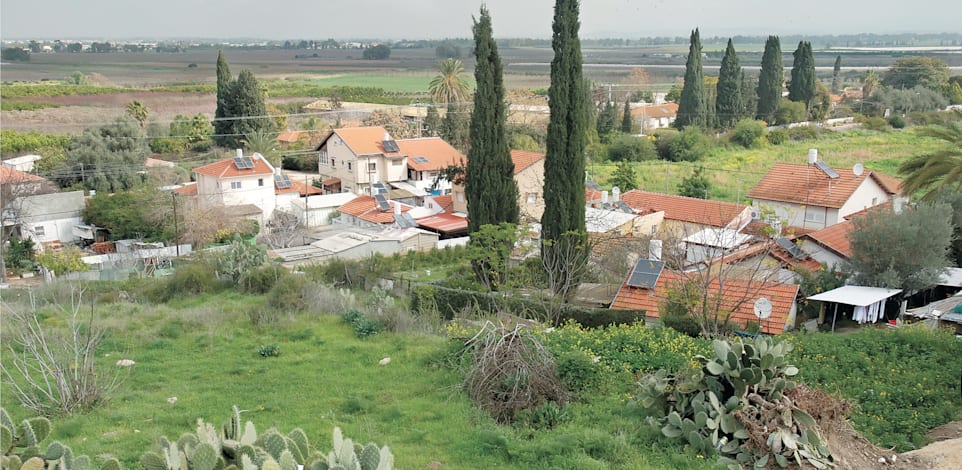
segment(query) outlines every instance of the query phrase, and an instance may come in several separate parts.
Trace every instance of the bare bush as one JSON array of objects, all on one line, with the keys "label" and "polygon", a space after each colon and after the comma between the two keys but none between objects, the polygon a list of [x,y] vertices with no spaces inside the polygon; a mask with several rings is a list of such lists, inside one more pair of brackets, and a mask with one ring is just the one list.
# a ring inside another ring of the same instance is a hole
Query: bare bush
[{"label": "bare bush", "polygon": [[112,393],[125,379],[133,362],[127,359],[119,361],[116,368],[110,369],[97,366],[96,355],[105,330],[95,325],[92,306],[88,318],[81,313],[84,289],[73,286],[68,305],[60,304],[59,308],[66,317],[66,328],[59,330],[40,325],[34,301],[30,307],[4,305],[5,325],[12,329],[8,347],[11,357],[9,365],[0,362],[0,369],[23,407],[43,415],[74,412],[92,408],[106,402]]},{"label": "bare bush", "polygon": [[472,367],[466,375],[464,386],[472,400],[479,406],[487,411],[500,423],[510,422],[519,411],[534,408],[550,401],[562,403],[566,400],[562,385],[558,377],[553,356],[534,336],[525,333],[522,324],[509,331],[488,322],[479,333],[467,341],[465,351],[473,356]]}]

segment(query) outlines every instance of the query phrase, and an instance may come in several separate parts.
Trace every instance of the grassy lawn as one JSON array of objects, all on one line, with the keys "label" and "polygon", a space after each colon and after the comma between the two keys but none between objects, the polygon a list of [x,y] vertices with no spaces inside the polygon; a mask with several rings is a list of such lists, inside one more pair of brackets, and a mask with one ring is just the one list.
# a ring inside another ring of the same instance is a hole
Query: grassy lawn
[{"label": "grassy lawn", "polygon": [[[118,457],[127,468],[139,468],[138,456],[153,448],[161,434],[173,438],[193,430],[198,417],[217,425],[226,421],[231,406],[237,404],[262,433],[273,426],[285,432],[300,426],[319,449],[329,450],[331,430],[337,424],[354,440],[391,446],[399,469],[424,468],[434,460],[449,468],[467,469],[528,468],[711,468],[708,462],[664,442],[657,432],[647,429],[641,416],[625,411],[630,380],[609,394],[567,407],[568,422],[549,431],[498,425],[458,390],[461,374],[440,364],[449,346],[443,336],[385,333],[359,340],[340,316],[317,312],[284,317],[277,325],[254,327],[244,313],[258,307],[263,298],[228,292],[180,298],[167,304],[107,303],[109,295],[95,301],[95,315],[110,332],[98,355],[100,365],[110,367],[123,357],[137,362],[108,404],[85,414],[54,418],[51,440],[61,440],[81,455]],[[8,383],[2,386],[3,403],[16,421],[31,414],[18,406]],[[63,316],[46,308],[41,315],[46,326],[63,324]],[[263,358],[257,353],[262,345],[278,345],[280,356]],[[384,356],[392,359],[386,367],[377,364]]]},{"label": "grassy lawn", "polygon": [[[633,163],[639,177],[640,189],[651,191],[675,193],[681,180],[691,174],[695,165],[702,165],[714,186],[709,198],[734,202],[737,198],[744,202],[746,193],[759,181],[775,162],[807,163],[808,148],[818,148],[820,158],[836,168],[849,169],[856,163],[863,163],[866,169],[898,177],[897,168],[902,161],[912,156],[940,148],[944,144],[934,139],[920,138],[910,130],[883,132],[858,130],[840,133],[826,133],[819,140],[789,141],[777,146],[764,144],[756,148],[748,149],[723,143],[714,149],[699,163],[680,162],[674,163],[661,160]],[[606,187],[615,164],[588,164],[588,170],[599,184]]]}]

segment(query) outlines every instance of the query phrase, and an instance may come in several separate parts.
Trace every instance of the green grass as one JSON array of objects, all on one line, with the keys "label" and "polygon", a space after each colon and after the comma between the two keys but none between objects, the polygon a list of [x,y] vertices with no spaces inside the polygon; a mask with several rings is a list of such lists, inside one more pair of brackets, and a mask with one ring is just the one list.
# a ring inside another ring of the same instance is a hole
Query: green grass
[{"label": "green grass", "polygon": [[26,111],[60,107],[58,104],[41,102],[27,101],[8,101],[10,100],[0,102],[0,110],[5,111]]},{"label": "green grass", "polygon": [[[397,468],[424,468],[434,460],[449,468],[468,469],[557,468],[671,468],[710,469],[709,461],[678,449],[644,426],[642,416],[625,410],[630,381],[619,387],[617,393],[566,408],[571,420],[549,431],[497,425],[456,389],[462,378],[459,372],[439,364],[450,348],[443,336],[385,333],[359,340],[339,315],[302,314],[287,318],[277,325],[254,327],[247,320],[244,309],[261,308],[261,298],[228,291],[179,299],[165,305],[122,303],[97,305],[94,313],[111,332],[98,357],[102,367],[111,367],[121,357],[137,361],[126,381],[106,405],[84,414],[53,419],[53,439],[61,440],[79,454],[116,456],[129,468],[137,468],[139,455],[153,448],[159,436],[175,437],[193,430],[197,417],[218,425],[226,420],[231,406],[237,404],[262,432],[275,425],[284,432],[300,426],[319,449],[330,448],[330,432],[336,424],[355,441],[389,445],[396,458]],[[2,386],[4,405],[17,421],[30,415],[17,406],[8,384]],[[278,344],[281,355],[264,359],[258,353],[260,346]],[[62,323],[60,316],[50,311],[47,325]],[[377,365],[383,356],[392,358],[388,366]]]},{"label": "green grass", "polygon": [[[818,148],[820,159],[837,168],[848,169],[856,163],[863,163],[866,169],[897,177],[897,168],[902,161],[915,155],[930,152],[943,146],[938,140],[918,137],[910,128],[904,131],[883,132],[860,130],[838,133],[827,132],[818,140],[789,141],[777,146],[765,143],[755,148],[748,149],[724,143],[724,136],[702,161],[696,163],[682,162],[674,163],[661,160],[633,163],[639,178],[639,189],[676,194],[680,181],[691,174],[695,165],[702,165],[714,185],[709,198],[734,202],[737,198],[744,204],[746,193],[759,181],[775,162],[806,163],[809,148]],[[615,165],[611,163],[597,164],[588,164],[588,170],[598,183],[606,187]]]},{"label": "green grass", "polygon": [[354,73],[336,74],[326,77],[304,80],[305,83],[327,87],[341,86],[381,88],[387,92],[400,93],[427,93],[433,75],[426,72],[400,72],[394,73],[382,72],[378,73],[362,74]]}]

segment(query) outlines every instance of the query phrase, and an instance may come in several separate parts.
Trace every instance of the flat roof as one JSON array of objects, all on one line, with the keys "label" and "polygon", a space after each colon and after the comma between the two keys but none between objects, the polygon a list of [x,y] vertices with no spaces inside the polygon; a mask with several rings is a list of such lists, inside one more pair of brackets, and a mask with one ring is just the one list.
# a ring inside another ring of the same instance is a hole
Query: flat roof
[{"label": "flat roof", "polygon": [[893,289],[859,286],[844,286],[806,298],[809,300],[816,300],[826,302],[831,302],[857,306],[867,306],[886,299],[902,292],[902,289]]}]

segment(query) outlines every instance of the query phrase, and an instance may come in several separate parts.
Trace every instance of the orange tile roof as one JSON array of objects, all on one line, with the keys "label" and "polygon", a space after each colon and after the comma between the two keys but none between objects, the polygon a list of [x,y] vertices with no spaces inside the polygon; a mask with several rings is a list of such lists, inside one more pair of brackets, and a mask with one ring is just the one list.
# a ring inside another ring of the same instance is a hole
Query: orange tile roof
[{"label": "orange tile roof", "polygon": [[852,231],[854,226],[850,221],[846,220],[837,224],[832,225],[823,229],[802,235],[820,244],[845,257],[851,257],[852,253],[848,236]]},{"label": "orange tile roof", "polygon": [[[443,169],[453,165],[463,165],[466,160],[462,154],[448,143],[439,137],[428,137],[426,138],[404,139],[397,142],[402,154],[406,154],[408,158],[407,163],[408,167],[417,171],[430,171]],[[426,161],[420,161],[422,156]]]},{"label": "orange tile roof", "polygon": [[841,208],[861,184],[867,179],[871,179],[883,189],[893,195],[888,185],[896,185],[894,178],[879,176],[870,171],[865,171],[861,176],[855,176],[850,168],[834,168],[840,177],[832,179],[813,165],[784,163],[775,164],[748,194],[748,198],[766,200],[829,208]]},{"label": "orange tile roof", "polygon": [[633,209],[644,212],[665,211],[665,219],[688,222],[715,227],[726,227],[740,216],[746,210],[747,206],[731,203],[635,190],[630,190],[619,197]]},{"label": "orange tile roof", "polygon": [[514,170],[514,174],[517,174],[523,171],[537,162],[545,158],[545,154],[518,150],[510,150],[511,157],[515,167]]},{"label": "orange tile roof", "polygon": [[303,181],[291,180],[291,186],[288,188],[281,189],[277,187],[275,181],[275,194],[295,193],[295,192],[302,196],[325,194],[323,190],[312,185],[305,184]]},{"label": "orange tile roof", "polygon": [[468,221],[466,217],[461,217],[453,214],[445,213],[441,213],[436,215],[423,218],[416,220],[418,226],[437,231],[449,233],[454,232],[467,231],[468,227]]},{"label": "orange tile roof", "polygon": [[872,171],[871,174],[889,194],[900,194],[902,190],[904,182],[900,179],[877,172]]},{"label": "orange tile roof", "polygon": [[260,175],[272,175],[273,172],[270,166],[261,158],[249,157],[253,159],[254,168],[250,169],[238,169],[234,163],[234,158],[229,158],[206,165],[192,169],[196,173],[217,178],[233,178]]},{"label": "orange tile roof", "polygon": [[333,130],[331,134],[323,139],[318,147],[323,146],[326,141],[330,138],[330,135],[336,134],[342,139],[355,155],[384,154],[388,156],[398,156],[402,154],[398,153],[386,153],[382,143],[387,132],[383,127],[379,126],[344,128]]},{"label": "orange tile roof", "polygon": [[437,204],[442,208],[442,212],[449,212],[453,210],[453,197],[449,194],[450,195],[436,196],[430,196],[434,201]]},{"label": "orange tile roof", "polygon": [[[394,206],[399,203],[395,201],[388,201],[391,206],[391,210],[382,211],[378,208],[377,203],[374,197],[367,195],[362,195],[349,202],[339,207],[338,211],[358,218],[370,222],[380,224],[390,224],[395,222],[394,213]],[[410,211],[412,207],[401,204],[401,213]]]},{"label": "orange tile roof", "polygon": [[287,143],[293,143],[298,141],[303,131],[293,131],[289,130],[281,133],[277,136],[276,140],[280,142]]},{"label": "orange tile roof", "polygon": [[13,184],[36,183],[46,182],[46,179],[35,175],[4,166],[0,164],[0,184]]},{"label": "orange tile roof", "polygon": [[656,118],[665,118],[676,117],[678,109],[678,104],[674,103],[665,103],[663,104],[651,104],[631,109],[631,113],[633,117]]},{"label": "orange tile roof", "polygon": [[[718,278],[709,282],[709,290],[714,296],[721,291],[722,298],[718,306],[723,310],[732,311],[731,322],[743,327],[750,321],[760,323],[762,332],[770,334],[780,334],[787,321],[799,289],[799,285],[793,284],[763,283],[758,281],[752,282],[739,279],[726,279],[722,291]],[[623,284],[611,305],[611,309],[644,309],[648,317],[659,317],[660,304],[667,299],[667,292],[685,282],[685,275],[665,268],[653,289],[639,288]],[[773,304],[770,319],[760,322],[753,312],[754,301],[760,297],[765,297]]]},{"label": "orange tile roof", "polygon": [[752,257],[759,254],[763,254],[779,262],[780,266],[786,268],[793,269],[797,267],[802,267],[809,271],[817,270],[822,266],[819,262],[809,256],[801,259],[796,258],[776,244],[769,242],[761,242],[752,244],[740,250],[725,255],[723,259],[716,260],[719,263],[725,263],[729,264],[738,262]]},{"label": "orange tile roof", "polygon": [[589,188],[585,188],[585,197],[586,203],[597,202],[601,202],[603,195],[601,191]]},{"label": "orange tile roof", "polygon": [[185,196],[198,196],[198,187],[197,183],[191,183],[180,187],[173,190],[174,193]]}]

